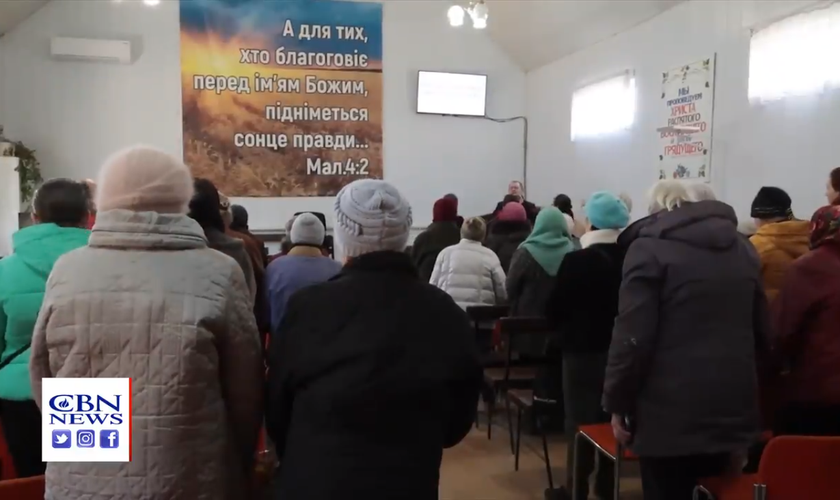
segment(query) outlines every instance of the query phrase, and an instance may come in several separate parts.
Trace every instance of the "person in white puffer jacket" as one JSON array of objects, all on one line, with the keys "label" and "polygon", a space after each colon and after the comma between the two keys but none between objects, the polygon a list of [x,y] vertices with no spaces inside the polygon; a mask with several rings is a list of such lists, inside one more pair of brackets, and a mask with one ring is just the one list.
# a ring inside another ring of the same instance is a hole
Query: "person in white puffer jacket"
[{"label": "person in white puffer jacket", "polygon": [[440,252],[435,263],[430,283],[448,293],[460,307],[466,309],[467,306],[504,304],[507,300],[505,285],[506,277],[497,254],[482,245],[486,232],[486,224],[479,216],[465,220],[461,228],[462,240],[457,244],[446,248]]}]

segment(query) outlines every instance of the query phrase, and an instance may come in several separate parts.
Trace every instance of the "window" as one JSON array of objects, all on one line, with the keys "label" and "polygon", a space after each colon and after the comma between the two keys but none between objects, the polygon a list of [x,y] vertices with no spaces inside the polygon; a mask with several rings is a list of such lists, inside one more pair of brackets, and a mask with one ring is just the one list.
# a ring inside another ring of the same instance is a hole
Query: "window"
[{"label": "window", "polygon": [[748,95],[751,101],[771,101],[791,96],[813,94],[840,85],[840,5],[834,4],[829,7],[797,15],[773,24],[757,32],[752,36],[750,46]]},{"label": "window", "polygon": [[624,75],[588,86],[575,92],[572,97],[571,130],[571,140],[574,141],[580,138],[591,137],[612,133],[629,128],[633,124],[636,104],[635,78],[631,75]]}]

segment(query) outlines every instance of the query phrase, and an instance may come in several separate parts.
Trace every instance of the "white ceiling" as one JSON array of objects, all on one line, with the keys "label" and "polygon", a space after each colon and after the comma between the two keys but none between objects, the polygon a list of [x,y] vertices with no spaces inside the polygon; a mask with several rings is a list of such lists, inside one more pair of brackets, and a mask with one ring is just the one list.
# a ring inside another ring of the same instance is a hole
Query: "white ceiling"
[{"label": "white ceiling", "polygon": [[0,36],[6,33],[21,22],[27,18],[49,1],[47,0],[0,0]]},{"label": "white ceiling", "polygon": [[[614,35],[631,28],[678,4],[681,0],[487,0],[489,10],[488,35],[519,65],[525,70],[531,70],[609,38]],[[0,37],[43,6],[49,0],[0,0]],[[440,23],[447,23],[443,8]],[[469,0],[457,0],[452,2],[466,5]],[[462,29],[471,29],[468,22]],[[446,0],[437,0],[446,5]]]},{"label": "white ceiling", "polygon": [[638,25],[679,4],[680,0],[487,0],[489,15],[487,31],[493,40],[518,64],[525,70],[529,71],[600,42]]}]

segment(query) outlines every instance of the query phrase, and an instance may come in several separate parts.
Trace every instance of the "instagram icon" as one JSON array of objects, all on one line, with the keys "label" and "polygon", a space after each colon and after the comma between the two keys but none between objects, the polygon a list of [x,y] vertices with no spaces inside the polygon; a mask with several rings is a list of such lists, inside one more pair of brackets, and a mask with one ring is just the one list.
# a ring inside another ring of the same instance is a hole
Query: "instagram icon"
[{"label": "instagram icon", "polygon": [[93,430],[78,430],[77,433],[77,447],[82,448],[93,448],[95,444],[95,434]]}]

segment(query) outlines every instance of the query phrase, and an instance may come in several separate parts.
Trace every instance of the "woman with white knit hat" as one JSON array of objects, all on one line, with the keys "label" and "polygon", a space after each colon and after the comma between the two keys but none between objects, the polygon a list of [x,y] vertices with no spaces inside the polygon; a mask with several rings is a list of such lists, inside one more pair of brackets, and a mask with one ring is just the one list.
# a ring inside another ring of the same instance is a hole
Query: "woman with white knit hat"
[{"label": "woman with white knit hat", "polygon": [[96,195],[98,217],[88,245],[62,256],[53,269],[33,337],[30,370],[35,401],[41,402],[41,379],[46,377],[131,378],[132,417],[131,424],[132,462],[122,463],[49,463],[46,472],[46,500],[117,498],[124,500],[197,498],[222,500],[248,498],[254,454],[262,416],[263,365],[260,345],[243,274],[236,261],[208,247],[202,228],[185,214],[193,191],[193,180],[185,164],[166,153],[145,147],[135,147],[115,154],[101,168]]},{"label": "woman with white knit hat", "polygon": [[412,224],[411,209],[400,193],[386,181],[365,179],[346,185],[336,197],[334,213],[335,248],[347,261],[341,272],[329,281],[300,290],[289,301],[276,338],[270,344],[266,427],[275,444],[281,465],[275,498],[286,500],[333,500],[337,498],[436,500],[442,449],[456,445],[469,431],[475,415],[482,374],[468,317],[445,292],[421,281],[405,249]]}]

